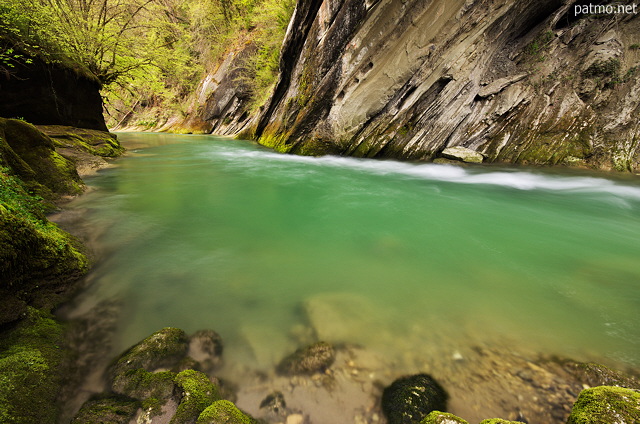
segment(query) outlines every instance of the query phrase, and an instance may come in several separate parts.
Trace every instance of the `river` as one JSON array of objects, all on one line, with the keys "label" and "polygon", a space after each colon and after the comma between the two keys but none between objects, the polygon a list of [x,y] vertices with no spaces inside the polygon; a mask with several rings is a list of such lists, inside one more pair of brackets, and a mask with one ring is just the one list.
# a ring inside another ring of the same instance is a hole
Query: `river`
[{"label": "river", "polygon": [[467,167],[330,157],[311,158],[278,154],[249,142],[209,136],[121,133],[119,138],[130,154],[86,182],[95,190],[73,202],[71,208],[87,210],[86,220],[96,233],[104,256],[92,272],[90,288],[77,300],[76,311],[86,311],[102,299],[117,298],[123,304],[114,350],[122,350],[164,326],[176,326],[191,332],[207,327],[218,331],[225,341],[225,355],[243,366],[268,371],[284,356],[301,345],[320,338],[338,344],[353,344],[377,351],[400,369],[412,369],[420,356],[445,352],[456,359],[477,344],[500,344],[528,354],[554,355],[623,366],[640,367],[640,184],[637,178],[608,178],[603,174],[495,167]]}]

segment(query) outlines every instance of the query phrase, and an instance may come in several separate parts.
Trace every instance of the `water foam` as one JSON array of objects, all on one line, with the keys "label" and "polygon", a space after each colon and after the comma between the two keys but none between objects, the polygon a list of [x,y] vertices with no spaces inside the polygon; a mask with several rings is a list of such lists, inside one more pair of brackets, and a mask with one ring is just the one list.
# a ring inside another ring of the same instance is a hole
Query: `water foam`
[{"label": "water foam", "polygon": [[[300,163],[316,167],[331,167],[354,170],[383,175],[402,175],[425,180],[474,185],[492,185],[526,191],[533,191],[537,190],[558,192],[602,193],[625,199],[640,200],[640,186],[624,185],[605,178],[580,176],[544,175],[522,170],[507,170],[467,169],[455,165],[441,164],[400,162],[391,160],[375,160],[332,156],[314,157],[289,155],[259,150],[240,151],[226,148],[217,148],[207,153],[210,158],[225,158],[233,162],[244,162],[244,166],[248,166],[247,160],[251,160],[250,167]],[[628,207],[627,203],[619,205]]]}]

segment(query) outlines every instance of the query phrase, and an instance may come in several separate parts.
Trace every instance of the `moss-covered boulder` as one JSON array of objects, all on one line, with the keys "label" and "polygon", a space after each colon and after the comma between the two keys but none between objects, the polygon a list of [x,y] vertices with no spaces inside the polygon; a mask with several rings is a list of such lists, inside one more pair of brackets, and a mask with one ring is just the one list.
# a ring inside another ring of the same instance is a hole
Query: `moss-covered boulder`
[{"label": "moss-covered boulder", "polygon": [[390,424],[412,424],[420,421],[433,411],[446,411],[446,405],[448,396],[444,389],[430,376],[426,374],[418,374],[397,379],[389,386],[384,389],[381,403],[382,409]]},{"label": "moss-covered boulder", "polygon": [[526,424],[519,421],[512,421],[506,420],[499,418],[493,418],[491,419],[487,419],[480,422],[480,424]]},{"label": "moss-covered boulder", "polygon": [[161,399],[167,399],[172,397],[175,387],[174,382],[176,374],[170,371],[156,372],[149,372],[139,367],[138,369],[125,371],[116,377],[112,385],[113,392],[119,394],[127,396],[134,399],[143,400],[150,398]]},{"label": "moss-covered boulder", "polygon": [[74,284],[88,270],[88,261],[78,241],[47,220],[44,213],[46,208],[38,199],[28,194],[27,189],[21,181],[14,176],[8,174],[6,169],[0,169],[0,276],[0,325],[16,320],[25,312],[27,304],[40,308],[51,309],[63,300]]},{"label": "moss-covered boulder", "polygon": [[83,185],[73,163],[56,152],[54,142],[46,135],[30,124],[21,120],[0,118],[0,166],[4,167],[23,181],[28,189],[48,200],[53,201],[63,195],[75,195],[81,193],[83,189]]},{"label": "moss-covered boulder", "polygon": [[70,424],[128,424],[134,419],[141,405],[139,401],[127,397],[115,395],[109,395],[93,398],[86,402],[72,420]]},{"label": "moss-covered boulder", "polygon": [[455,415],[449,413],[438,411],[431,411],[419,424],[469,424],[467,421]]},{"label": "moss-covered boulder", "polygon": [[147,371],[152,372],[161,369],[170,369],[179,365],[186,355],[188,347],[188,338],[184,331],[180,329],[168,327],[154,333],[129,349],[113,362],[108,371],[108,376],[111,382],[115,381],[118,375],[140,368]]},{"label": "moss-covered boulder", "polygon": [[635,424],[640,422],[640,391],[631,389],[611,386],[601,386],[583,390],[579,396],[573,407],[567,423],[572,424]]},{"label": "moss-covered boulder", "polygon": [[332,365],[335,359],[335,352],[332,345],[326,342],[318,342],[311,345],[299,349],[292,354],[284,358],[278,366],[277,371],[282,374],[288,375],[313,374],[317,372],[323,372]]},{"label": "moss-covered boulder", "polygon": [[0,421],[4,424],[56,424],[60,406],[56,401],[63,378],[66,359],[62,345],[64,341],[62,327],[48,314],[29,307],[25,318],[12,329],[3,333],[0,339]]},{"label": "moss-covered boulder", "polygon": [[237,408],[232,402],[225,400],[220,400],[213,403],[201,413],[197,420],[197,424],[257,424],[257,421]]},{"label": "moss-covered boulder", "polygon": [[193,370],[186,370],[179,373],[175,379],[176,385],[181,389],[181,398],[180,403],[176,412],[170,423],[173,424],[195,424],[200,414],[214,402],[221,399],[217,388],[204,373]]}]

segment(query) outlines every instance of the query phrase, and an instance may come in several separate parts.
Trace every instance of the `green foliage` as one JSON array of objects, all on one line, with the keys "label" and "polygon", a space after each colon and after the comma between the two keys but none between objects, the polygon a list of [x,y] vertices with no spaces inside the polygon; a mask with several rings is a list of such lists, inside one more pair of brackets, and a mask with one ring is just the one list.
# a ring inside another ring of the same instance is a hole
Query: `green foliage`
[{"label": "green foliage", "polygon": [[640,50],[640,44],[636,43],[632,44],[629,47],[630,50]]},{"label": "green foliage", "polygon": [[620,75],[621,63],[619,59],[615,58],[610,58],[605,61],[596,61],[583,72],[583,76],[586,78],[592,78],[601,83],[604,88],[612,88],[617,84],[621,82]]},{"label": "green foliage", "polygon": [[544,52],[549,46],[555,37],[555,34],[550,30],[542,33],[535,39],[529,44],[525,48],[526,54],[534,58],[535,61],[542,62],[546,60],[546,55],[545,57]]},{"label": "green foliage", "polygon": [[[259,107],[266,99],[277,76],[280,47],[290,18],[296,4],[295,0],[98,0],[91,1],[80,0],[2,0],[0,7],[0,69],[10,73],[18,63],[30,61],[29,57],[37,55],[49,62],[63,63],[82,72],[94,75],[103,85],[109,125],[115,126],[138,110],[159,108],[183,115],[188,110],[187,101],[205,70],[215,67],[224,53],[243,40],[251,40],[257,47],[257,53],[248,60],[244,78],[250,89],[253,109]],[[156,116],[141,118],[143,127],[154,128],[162,123]]]}]

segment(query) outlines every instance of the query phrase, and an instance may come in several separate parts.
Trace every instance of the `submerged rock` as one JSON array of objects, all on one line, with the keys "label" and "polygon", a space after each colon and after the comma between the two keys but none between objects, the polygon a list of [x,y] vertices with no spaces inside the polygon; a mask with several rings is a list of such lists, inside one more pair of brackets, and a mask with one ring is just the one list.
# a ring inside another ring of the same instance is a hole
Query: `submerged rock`
[{"label": "submerged rock", "polygon": [[602,364],[590,363],[579,363],[568,361],[563,366],[570,371],[581,382],[590,386],[617,386],[635,389],[640,389],[640,382],[636,377],[625,375]]},{"label": "submerged rock", "polygon": [[286,404],[284,396],[281,392],[277,391],[268,395],[260,404],[260,409],[264,408],[276,415],[286,415]]},{"label": "submerged rock", "polygon": [[388,420],[389,424],[412,424],[423,419],[433,411],[445,411],[448,396],[444,389],[430,376],[426,374],[420,374],[400,378],[396,380],[388,387],[384,389],[382,397],[382,409]]},{"label": "submerged rock", "polygon": [[221,336],[213,330],[200,330],[190,336],[187,355],[197,361],[202,370],[206,372],[212,371],[221,361],[223,350],[223,344]]},{"label": "submerged rock", "polygon": [[456,160],[468,163],[482,163],[484,159],[482,155],[474,150],[459,146],[444,149],[441,154],[445,158]]},{"label": "submerged rock", "polygon": [[568,420],[566,424],[635,424],[640,422],[640,391],[624,388],[608,386],[599,386],[582,391],[574,405]]},{"label": "submerged rock", "polygon": [[283,359],[277,368],[278,372],[282,374],[289,375],[312,374],[325,371],[335,361],[335,353],[332,345],[326,342],[318,342],[300,349]]}]

